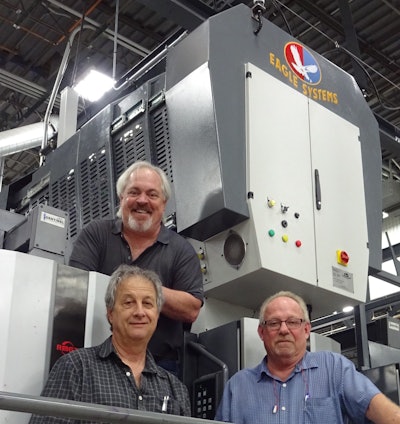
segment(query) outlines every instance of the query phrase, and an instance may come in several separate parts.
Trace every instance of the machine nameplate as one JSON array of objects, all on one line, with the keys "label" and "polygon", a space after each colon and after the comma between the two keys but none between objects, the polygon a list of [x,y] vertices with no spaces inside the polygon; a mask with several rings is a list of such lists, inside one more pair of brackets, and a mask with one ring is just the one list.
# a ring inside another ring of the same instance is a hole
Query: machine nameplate
[{"label": "machine nameplate", "polygon": [[49,212],[42,211],[40,216],[40,220],[43,222],[62,228],[65,228],[66,222],[65,218],[51,214],[47,213]]},{"label": "machine nameplate", "polygon": [[333,285],[334,287],[342,289],[352,293],[354,293],[354,288],[353,273],[334,267],[332,267],[332,273]]}]

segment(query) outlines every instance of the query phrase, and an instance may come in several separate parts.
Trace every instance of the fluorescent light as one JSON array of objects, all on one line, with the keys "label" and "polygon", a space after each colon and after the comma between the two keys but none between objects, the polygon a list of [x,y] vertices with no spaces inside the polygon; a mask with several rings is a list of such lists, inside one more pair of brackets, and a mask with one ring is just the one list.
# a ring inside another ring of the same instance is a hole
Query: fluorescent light
[{"label": "fluorescent light", "polygon": [[115,81],[110,77],[95,70],[91,70],[74,88],[77,93],[82,97],[92,102],[99,100],[101,97],[113,87]]},{"label": "fluorescent light", "polygon": [[345,306],[342,310],[344,313],[349,312],[350,312],[354,309],[353,306]]}]

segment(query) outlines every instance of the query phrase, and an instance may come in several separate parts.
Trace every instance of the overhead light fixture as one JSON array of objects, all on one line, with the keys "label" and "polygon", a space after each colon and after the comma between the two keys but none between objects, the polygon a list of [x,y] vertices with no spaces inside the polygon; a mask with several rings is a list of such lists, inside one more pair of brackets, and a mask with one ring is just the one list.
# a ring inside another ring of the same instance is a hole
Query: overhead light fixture
[{"label": "overhead light fixture", "polygon": [[92,102],[99,100],[106,92],[110,91],[113,86],[115,82],[112,78],[96,70],[92,69],[85,75],[83,79],[78,82],[74,87],[75,91],[83,98]]},{"label": "overhead light fixture", "polygon": [[346,306],[341,310],[345,313],[353,311],[354,307],[352,306]]},{"label": "overhead light fixture", "polygon": [[382,218],[384,219],[388,217],[389,215],[387,212],[383,211],[382,214]]}]

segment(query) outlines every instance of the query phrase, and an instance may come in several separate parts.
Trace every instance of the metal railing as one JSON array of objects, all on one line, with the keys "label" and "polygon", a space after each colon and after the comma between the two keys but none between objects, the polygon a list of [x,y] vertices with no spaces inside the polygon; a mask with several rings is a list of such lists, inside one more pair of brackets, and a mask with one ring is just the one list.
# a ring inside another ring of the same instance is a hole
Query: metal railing
[{"label": "metal railing", "polygon": [[[25,395],[15,393],[0,391],[0,410],[5,410],[66,418],[82,420],[89,420],[95,422],[106,422],[111,424],[118,423],[155,424],[210,424],[210,420],[151,412],[88,403],[37,396]],[[219,421],[212,421],[215,423],[222,423]]]}]

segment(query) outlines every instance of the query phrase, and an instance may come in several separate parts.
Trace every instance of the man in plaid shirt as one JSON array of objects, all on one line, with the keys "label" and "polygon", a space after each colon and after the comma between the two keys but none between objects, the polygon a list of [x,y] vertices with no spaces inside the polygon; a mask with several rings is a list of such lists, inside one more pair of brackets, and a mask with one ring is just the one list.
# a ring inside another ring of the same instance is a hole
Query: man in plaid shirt
[{"label": "man in plaid shirt", "polygon": [[[46,384],[41,394],[43,396],[148,411],[190,416],[190,402],[187,388],[177,377],[157,366],[147,347],[149,341],[155,330],[163,301],[161,281],[154,272],[127,265],[122,265],[112,274],[105,296],[107,315],[113,335],[98,346],[78,349],[63,356],[53,366]],[[78,424],[84,421],[43,416],[33,415],[29,424]]]}]

